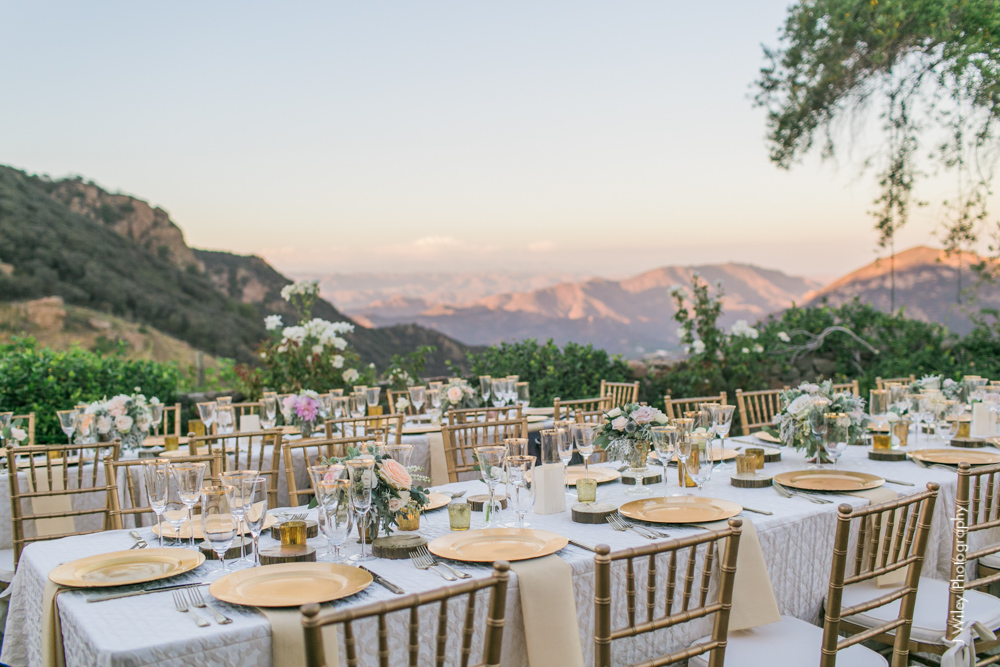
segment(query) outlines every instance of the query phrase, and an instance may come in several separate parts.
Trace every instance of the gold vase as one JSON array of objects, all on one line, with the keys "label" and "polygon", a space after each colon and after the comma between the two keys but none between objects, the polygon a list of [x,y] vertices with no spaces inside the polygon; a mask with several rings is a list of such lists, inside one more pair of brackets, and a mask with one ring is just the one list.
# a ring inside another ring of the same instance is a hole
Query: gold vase
[{"label": "gold vase", "polygon": [[647,469],[647,458],[649,450],[649,441],[633,441],[633,445],[629,457],[630,472],[643,474]]}]

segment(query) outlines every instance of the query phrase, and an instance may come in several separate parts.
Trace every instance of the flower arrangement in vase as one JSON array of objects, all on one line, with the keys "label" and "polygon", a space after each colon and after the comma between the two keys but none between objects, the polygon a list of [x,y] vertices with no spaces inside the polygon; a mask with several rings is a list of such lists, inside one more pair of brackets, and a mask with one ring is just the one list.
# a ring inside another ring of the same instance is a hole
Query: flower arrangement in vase
[{"label": "flower arrangement in vase", "polygon": [[609,460],[627,461],[633,469],[645,469],[645,458],[652,440],[652,427],[667,424],[669,420],[663,412],[657,409],[637,403],[630,403],[611,410],[603,415],[603,421],[596,431],[594,444],[605,450]]},{"label": "flower arrangement in vase", "polygon": [[93,403],[86,409],[86,413],[95,415],[98,436],[103,441],[109,441],[116,438],[120,440],[122,451],[131,451],[141,446],[152,426],[152,406],[160,403],[156,396],[148,401],[137,386],[131,395],[121,394],[100,402]]},{"label": "flower arrangement in vase", "polygon": [[300,431],[303,438],[309,438],[313,433],[319,416],[320,402],[319,394],[311,390],[306,390],[301,393],[287,396],[283,401],[282,408],[282,413],[289,425],[296,426]]},{"label": "flower arrangement in vase", "polygon": [[466,381],[459,378],[452,378],[446,386],[442,388],[441,405],[442,415],[446,415],[450,409],[462,409],[479,407],[481,403],[474,390]]},{"label": "flower arrangement in vase", "polygon": [[[857,442],[863,437],[865,426],[870,422],[865,410],[866,401],[850,392],[835,392],[832,388],[832,381],[828,380],[819,384],[811,383],[802,383],[796,388],[783,391],[780,396],[781,411],[774,418],[777,433],[773,433],[786,445],[805,452],[810,457],[818,456],[821,460],[825,460],[825,453],[821,446],[816,427],[823,422],[823,413],[840,413],[849,415],[850,421],[848,432],[849,442]],[[764,429],[772,431],[776,429]]]}]

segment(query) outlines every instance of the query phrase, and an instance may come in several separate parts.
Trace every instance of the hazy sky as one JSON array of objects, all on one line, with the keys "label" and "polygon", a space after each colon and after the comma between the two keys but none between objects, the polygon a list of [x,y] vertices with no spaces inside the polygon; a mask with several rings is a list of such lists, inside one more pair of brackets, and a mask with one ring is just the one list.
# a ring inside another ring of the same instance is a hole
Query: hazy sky
[{"label": "hazy sky", "polygon": [[[767,161],[763,112],[750,106],[750,86],[762,64],[761,43],[774,44],[788,0],[697,2],[654,1],[354,2],[0,2],[0,162],[55,176],[79,174],[167,209],[193,246],[261,254],[286,271],[531,270],[622,276],[662,264],[745,261],[809,276],[832,277],[872,260],[875,235],[867,211],[873,196],[872,177],[858,178],[857,160],[825,165],[813,159],[787,173]],[[929,241],[940,214],[934,207],[920,210],[899,239],[899,248]]]}]

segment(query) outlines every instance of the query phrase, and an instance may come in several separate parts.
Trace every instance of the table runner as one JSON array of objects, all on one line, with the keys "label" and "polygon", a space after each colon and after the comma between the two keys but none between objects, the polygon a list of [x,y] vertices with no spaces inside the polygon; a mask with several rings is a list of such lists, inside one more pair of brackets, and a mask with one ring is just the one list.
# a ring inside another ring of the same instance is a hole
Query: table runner
[{"label": "table runner", "polygon": [[[299,608],[257,608],[267,619],[271,627],[272,664],[290,667],[306,667],[305,635],[301,620],[302,616]],[[333,667],[339,665],[339,653],[337,625],[329,625],[322,629],[326,665]]]},{"label": "table runner", "polygon": [[583,667],[584,663],[578,626],[576,605],[574,597],[571,566],[556,555],[511,563],[511,568],[517,576],[524,623],[528,663],[534,667],[557,665],[564,667]]}]

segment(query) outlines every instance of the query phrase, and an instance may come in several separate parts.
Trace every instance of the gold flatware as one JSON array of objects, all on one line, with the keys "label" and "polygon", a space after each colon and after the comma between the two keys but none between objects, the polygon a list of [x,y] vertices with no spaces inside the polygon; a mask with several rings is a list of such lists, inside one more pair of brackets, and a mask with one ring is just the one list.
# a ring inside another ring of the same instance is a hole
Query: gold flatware
[{"label": "gold flatware", "polygon": [[780,484],[772,480],[772,486],[778,494],[786,498],[791,498],[797,496],[804,498],[815,504],[830,504],[834,501],[827,499],[821,498],[796,490],[787,489]]},{"label": "gold flatware", "polygon": [[654,540],[659,538],[649,533],[644,532],[631,524],[627,524],[621,520],[617,514],[611,514],[606,517],[607,523],[616,531],[622,532],[629,530],[647,539]]}]

